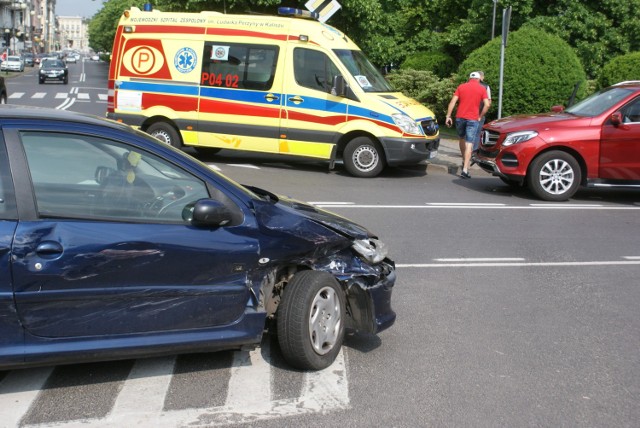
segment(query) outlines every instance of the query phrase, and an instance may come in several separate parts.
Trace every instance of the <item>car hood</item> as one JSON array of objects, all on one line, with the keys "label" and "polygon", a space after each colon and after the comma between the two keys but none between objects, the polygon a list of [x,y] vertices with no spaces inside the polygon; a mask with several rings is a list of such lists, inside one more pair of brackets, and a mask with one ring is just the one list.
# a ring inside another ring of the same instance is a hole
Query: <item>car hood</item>
[{"label": "car hood", "polygon": [[582,121],[586,118],[576,116],[566,113],[541,113],[543,114],[519,115],[511,116],[493,121],[487,124],[486,128],[503,133],[515,132],[522,130],[538,130],[553,126],[572,126],[575,121]]},{"label": "car hood", "polygon": [[428,108],[419,102],[399,92],[395,93],[382,93],[380,94],[370,93],[370,95],[374,95],[380,102],[392,106],[394,110],[397,110],[406,114],[413,119],[418,120],[423,120],[427,118],[435,118],[434,113]]},{"label": "car hood", "polygon": [[277,200],[253,200],[253,207],[259,229],[265,237],[261,242],[262,253],[269,254],[270,259],[290,259],[301,255],[306,259],[313,258],[317,259],[352,245],[353,241],[359,239],[366,239],[373,236],[367,229],[347,219],[330,212],[300,201],[284,197],[277,197]]}]

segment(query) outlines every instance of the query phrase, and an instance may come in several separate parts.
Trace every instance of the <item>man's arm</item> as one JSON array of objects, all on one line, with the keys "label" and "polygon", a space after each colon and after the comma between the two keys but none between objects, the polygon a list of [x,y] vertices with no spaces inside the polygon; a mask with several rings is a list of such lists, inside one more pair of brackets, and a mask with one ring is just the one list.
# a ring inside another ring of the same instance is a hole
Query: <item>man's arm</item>
[{"label": "man's arm", "polygon": [[480,114],[479,120],[481,120],[486,114],[490,106],[490,101],[488,98],[484,98],[486,99],[483,99],[483,108]]},{"label": "man's arm", "polygon": [[447,126],[451,126],[452,122],[451,116],[452,114],[453,109],[455,106],[458,100],[458,96],[454,95],[451,99],[449,104],[448,106],[445,123]]}]

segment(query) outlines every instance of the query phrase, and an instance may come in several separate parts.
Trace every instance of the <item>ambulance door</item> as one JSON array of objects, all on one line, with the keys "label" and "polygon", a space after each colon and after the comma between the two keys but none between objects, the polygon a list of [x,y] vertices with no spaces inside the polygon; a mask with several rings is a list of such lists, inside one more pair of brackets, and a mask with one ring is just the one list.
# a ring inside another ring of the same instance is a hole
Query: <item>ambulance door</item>
[{"label": "ambulance door", "polygon": [[301,155],[325,159],[331,158],[334,146],[340,137],[340,125],[346,122],[348,110],[348,99],[332,95],[333,78],[337,75],[342,75],[329,56],[321,50],[304,47],[295,47],[292,54],[293,59],[292,64],[286,65],[291,73],[284,81],[284,110],[281,123],[281,135],[287,137],[281,140],[280,153],[286,154]]},{"label": "ambulance door", "polygon": [[205,41],[200,86],[199,122],[199,145],[211,147],[277,153],[280,121],[281,88],[274,88],[275,75],[280,49],[277,45],[268,45],[245,43],[231,43],[219,41]]}]

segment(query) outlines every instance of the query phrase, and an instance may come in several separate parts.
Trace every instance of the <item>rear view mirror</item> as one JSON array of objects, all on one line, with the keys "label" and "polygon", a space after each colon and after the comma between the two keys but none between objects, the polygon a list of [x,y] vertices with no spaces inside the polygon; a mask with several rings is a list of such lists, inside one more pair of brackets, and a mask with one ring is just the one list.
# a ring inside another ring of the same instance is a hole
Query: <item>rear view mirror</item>
[{"label": "rear view mirror", "polygon": [[618,126],[622,124],[623,122],[622,112],[614,112],[611,116],[610,121],[611,119],[611,123],[615,126]]},{"label": "rear view mirror", "polygon": [[560,113],[564,111],[564,106],[560,105],[555,105],[551,107],[551,111],[556,113]]},{"label": "rear view mirror", "polygon": [[221,202],[211,199],[201,199],[193,204],[189,204],[183,209],[182,216],[185,221],[190,221],[194,226],[211,227],[218,227],[223,226],[231,222],[232,218],[232,214]]},{"label": "rear view mirror", "polygon": [[346,87],[344,77],[340,75],[336,75],[333,80],[333,86],[331,89],[331,94],[337,96],[344,97],[346,94]]}]

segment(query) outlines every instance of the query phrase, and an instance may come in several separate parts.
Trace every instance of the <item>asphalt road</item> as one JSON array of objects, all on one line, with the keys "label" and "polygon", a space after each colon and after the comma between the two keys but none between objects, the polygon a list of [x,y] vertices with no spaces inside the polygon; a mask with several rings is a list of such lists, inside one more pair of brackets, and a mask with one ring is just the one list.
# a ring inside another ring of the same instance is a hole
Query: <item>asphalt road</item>
[{"label": "asphalt road", "polygon": [[[399,318],[394,326],[378,336],[358,335],[349,337],[335,365],[319,373],[301,373],[287,369],[268,337],[258,353],[219,353],[0,372],[0,426],[177,426],[332,427],[501,426],[636,427],[640,418],[640,287],[640,192],[583,189],[568,203],[554,204],[536,200],[525,190],[513,191],[497,179],[476,170],[471,180],[462,180],[441,166],[431,165],[387,170],[374,180],[349,177],[339,165],[331,172],[324,163],[224,152],[200,159],[235,180],[308,201],[355,220],[373,230],[389,245],[399,273],[392,301]],[[66,109],[81,111],[105,110],[97,94],[106,93],[105,64],[83,63],[86,81],[73,75],[68,88],[48,84],[40,103],[50,99],[52,107],[66,108],[54,95],[66,89],[74,100]],[[43,88],[12,78],[10,93],[24,93],[8,102],[35,102],[32,96]],[[457,164],[455,149],[449,146],[451,163]],[[91,101],[85,102],[77,96],[88,92]]]}]

